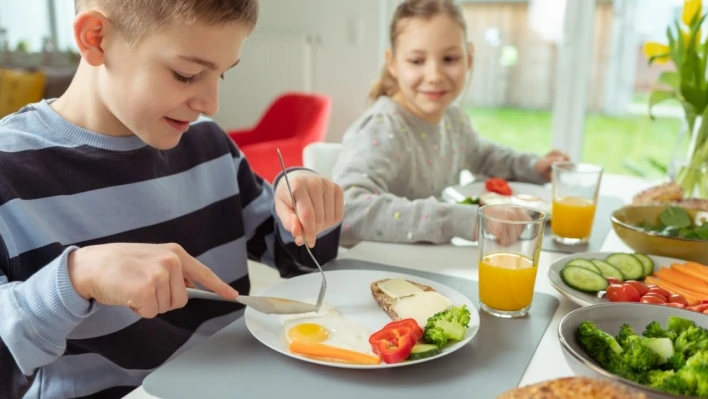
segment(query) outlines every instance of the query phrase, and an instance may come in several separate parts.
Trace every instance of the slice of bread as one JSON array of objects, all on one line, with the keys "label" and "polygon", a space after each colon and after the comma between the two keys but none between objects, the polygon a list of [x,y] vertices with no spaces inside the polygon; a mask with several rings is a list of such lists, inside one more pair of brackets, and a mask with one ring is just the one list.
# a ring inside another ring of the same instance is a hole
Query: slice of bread
[{"label": "slice of bread", "polygon": [[[401,318],[393,309],[394,304],[397,302],[397,299],[392,298],[383,292],[378,286],[378,284],[386,281],[389,279],[383,279],[373,282],[370,286],[372,295],[381,309],[394,321],[401,320]],[[434,292],[435,291],[432,287],[414,282],[416,281],[406,280],[410,283],[420,288],[424,291]]]},{"label": "slice of bread", "polygon": [[569,398],[578,399],[648,399],[648,397],[643,393],[617,383],[602,379],[583,377],[563,377],[557,379],[545,381],[538,383],[512,389],[501,394],[495,399],[567,399]]}]

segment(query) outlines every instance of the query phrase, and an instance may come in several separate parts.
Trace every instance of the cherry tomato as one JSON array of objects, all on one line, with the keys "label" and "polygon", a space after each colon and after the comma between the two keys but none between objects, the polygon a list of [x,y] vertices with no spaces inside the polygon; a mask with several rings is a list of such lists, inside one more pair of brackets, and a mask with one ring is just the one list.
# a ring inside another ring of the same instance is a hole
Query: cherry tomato
[{"label": "cherry tomato", "polygon": [[681,309],[685,308],[686,305],[676,302],[667,302],[669,303],[664,303],[660,305],[667,306]]},{"label": "cherry tomato", "polygon": [[618,284],[611,284],[607,289],[607,296],[610,301],[615,302],[639,302],[640,296],[635,288],[630,285]]},{"label": "cherry tomato", "polygon": [[621,299],[622,285],[618,284],[612,284],[607,287],[606,292],[607,298],[612,302],[619,302],[623,301]]},{"label": "cherry tomato", "polygon": [[679,303],[685,306],[688,306],[688,303],[686,299],[682,296],[678,294],[672,294],[669,298],[669,302],[674,303]]},{"label": "cherry tomato", "polygon": [[651,292],[648,292],[648,293],[642,296],[643,297],[654,297],[660,300],[665,303],[668,302],[666,298],[663,296],[659,294]]},{"label": "cherry tomato", "polygon": [[629,284],[623,284],[622,287],[622,294],[624,297],[626,302],[639,302],[641,296],[638,291],[633,285]]},{"label": "cherry tomato", "polygon": [[649,288],[648,291],[650,293],[654,293],[658,294],[662,296],[666,299],[668,300],[670,298],[671,294],[670,292],[665,289],[658,287],[651,287],[653,288]]},{"label": "cherry tomato", "polygon": [[624,284],[628,284],[632,286],[636,289],[640,296],[642,296],[647,293],[649,289],[648,289],[646,285],[638,281],[633,280],[629,280],[625,282],[624,283]]},{"label": "cherry tomato", "polygon": [[700,305],[695,305],[686,307],[686,309],[694,311],[701,313],[706,312],[704,311],[708,310],[708,304],[698,304]]},{"label": "cherry tomato", "polygon": [[485,185],[486,190],[488,191],[497,193],[501,195],[508,196],[512,195],[512,191],[505,179],[497,178],[490,178],[486,180]]},{"label": "cherry tomato", "polygon": [[654,304],[656,304],[661,305],[666,303],[663,299],[657,296],[651,295],[644,295],[640,300],[641,303]]},{"label": "cherry tomato", "polygon": [[609,284],[622,284],[622,281],[616,278],[612,277],[607,277],[606,279]]}]

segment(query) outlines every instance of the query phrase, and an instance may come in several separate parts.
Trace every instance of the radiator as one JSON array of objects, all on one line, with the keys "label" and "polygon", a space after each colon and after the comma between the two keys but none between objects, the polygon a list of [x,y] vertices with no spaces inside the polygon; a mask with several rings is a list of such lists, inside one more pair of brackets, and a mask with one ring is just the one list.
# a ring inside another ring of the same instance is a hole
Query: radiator
[{"label": "radiator", "polygon": [[221,84],[219,92],[220,107],[214,119],[224,130],[248,127],[256,124],[272,101],[279,95],[287,91],[311,92],[313,88],[313,45],[309,35],[297,34],[254,33],[246,41],[243,48],[239,65],[226,74],[226,78]]}]

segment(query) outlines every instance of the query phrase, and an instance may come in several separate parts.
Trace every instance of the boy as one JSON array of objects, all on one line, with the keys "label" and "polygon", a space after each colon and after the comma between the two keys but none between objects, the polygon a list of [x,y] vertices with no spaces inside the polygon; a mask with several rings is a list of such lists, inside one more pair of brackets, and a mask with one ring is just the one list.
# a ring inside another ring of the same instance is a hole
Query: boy
[{"label": "boy", "polygon": [[32,104],[0,121],[0,368],[0,397],[121,397],[139,385],[150,371],[237,319],[242,307],[235,303],[187,300],[185,286],[198,284],[227,298],[248,292],[247,257],[276,266],[284,278],[312,271],[314,266],[299,236],[304,231],[320,264],[336,258],[343,205],[341,188],[309,171],[300,169],[288,171],[301,221],[295,216],[286,185],[276,180],[274,189],[253,173],[229,137],[210,121],[196,121],[201,114],[211,115],[217,111],[217,88],[224,73],[238,63],[242,44],[257,21],[257,0],[78,0],[73,33],[83,59],[69,88],[61,98]]}]

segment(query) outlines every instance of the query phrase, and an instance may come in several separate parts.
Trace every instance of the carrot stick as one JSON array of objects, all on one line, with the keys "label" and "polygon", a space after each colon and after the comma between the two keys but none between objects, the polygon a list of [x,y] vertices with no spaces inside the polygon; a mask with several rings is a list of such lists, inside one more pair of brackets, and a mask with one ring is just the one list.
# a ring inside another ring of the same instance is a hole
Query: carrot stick
[{"label": "carrot stick", "polygon": [[682,287],[701,294],[708,295],[708,285],[698,280],[692,278],[683,274],[667,268],[661,268],[661,270],[655,273],[659,277],[669,282]]},{"label": "carrot stick", "polygon": [[701,281],[708,284],[708,267],[705,273],[690,267],[684,264],[678,264],[676,263],[671,265],[671,269]]},{"label": "carrot stick", "polygon": [[373,355],[319,343],[315,343],[293,340],[289,346],[289,350],[294,353],[301,354],[306,356],[323,360],[328,360],[343,361],[349,363],[372,365],[380,364],[381,360],[378,356]]},{"label": "carrot stick", "polygon": [[702,303],[704,299],[708,299],[708,297],[700,296],[702,295],[684,289],[680,287],[670,283],[657,277],[652,276],[648,276],[644,279],[647,284],[652,284],[665,289],[670,292],[674,294],[678,294],[684,297],[687,301],[689,305],[694,305]]},{"label": "carrot stick", "polygon": [[689,261],[688,260],[685,264],[690,267],[693,267],[701,269],[708,272],[708,266],[701,264],[697,262]]}]

